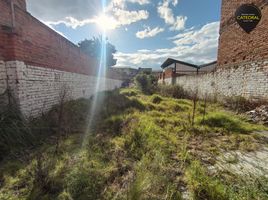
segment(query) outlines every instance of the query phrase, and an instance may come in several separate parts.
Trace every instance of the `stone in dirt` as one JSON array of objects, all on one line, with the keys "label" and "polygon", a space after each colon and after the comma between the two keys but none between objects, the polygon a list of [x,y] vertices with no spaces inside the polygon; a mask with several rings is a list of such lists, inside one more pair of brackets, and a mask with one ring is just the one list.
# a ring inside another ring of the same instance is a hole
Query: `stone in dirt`
[{"label": "stone in dirt", "polygon": [[253,122],[263,123],[262,124],[268,125],[268,105],[264,105],[259,107],[258,107],[255,109],[246,113],[250,118]]}]

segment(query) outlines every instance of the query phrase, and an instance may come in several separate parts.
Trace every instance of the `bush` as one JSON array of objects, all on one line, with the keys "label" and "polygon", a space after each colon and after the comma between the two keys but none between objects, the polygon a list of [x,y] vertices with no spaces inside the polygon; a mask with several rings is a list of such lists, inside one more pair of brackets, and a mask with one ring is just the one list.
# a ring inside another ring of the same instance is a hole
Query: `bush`
[{"label": "bush", "polygon": [[166,97],[170,97],[180,99],[188,99],[192,96],[188,92],[183,89],[184,88],[178,85],[159,85],[157,88],[157,93],[161,95]]},{"label": "bush", "polygon": [[223,102],[223,105],[228,108],[237,112],[246,112],[255,109],[255,108],[265,104],[268,104],[267,101],[255,101],[249,100],[241,96],[235,96],[233,97],[226,97]]},{"label": "bush", "polygon": [[118,115],[120,116],[115,115],[117,116],[112,116],[109,118],[105,120],[104,121],[101,127],[101,130],[106,133],[108,133],[114,135],[118,135],[120,132],[122,128],[124,120],[124,116],[122,116]]},{"label": "bush", "polygon": [[19,110],[16,105],[10,105],[5,108],[0,114],[0,161],[6,156],[11,153],[15,153],[20,151],[20,150],[24,148],[33,146],[36,141],[37,143],[37,136],[33,134],[29,125],[30,124],[27,124]]},{"label": "bush", "polygon": [[156,85],[156,80],[154,76],[150,74],[150,75],[143,73],[139,74],[135,77],[135,82],[139,90],[140,89],[143,93],[147,94],[151,94],[153,92]]},{"label": "bush", "polygon": [[155,104],[159,104],[162,100],[163,102],[163,98],[158,95],[153,95],[152,98],[152,102]]},{"label": "bush", "polygon": [[92,169],[75,168],[66,178],[65,182],[66,184],[67,190],[71,195],[73,199],[100,199],[102,188],[104,184],[104,180],[103,175]]}]

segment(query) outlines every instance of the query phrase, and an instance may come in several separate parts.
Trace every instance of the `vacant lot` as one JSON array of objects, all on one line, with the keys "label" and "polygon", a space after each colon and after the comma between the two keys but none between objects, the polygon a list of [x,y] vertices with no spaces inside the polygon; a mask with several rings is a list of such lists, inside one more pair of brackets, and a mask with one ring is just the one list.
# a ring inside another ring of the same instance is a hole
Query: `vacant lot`
[{"label": "vacant lot", "polygon": [[[208,199],[213,200],[232,199],[268,199],[267,159],[267,128],[259,125],[249,123],[245,117],[226,110],[219,105],[211,103],[197,102],[195,112],[193,108],[194,103],[190,100],[170,98],[157,95],[145,95],[135,89],[124,89],[99,94],[97,98],[98,106],[92,109],[92,100],[79,100],[66,103],[63,109],[64,116],[61,120],[61,128],[57,129],[57,123],[59,108],[55,107],[52,111],[41,118],[31,122],[28,129],[25,124],[17,123],[18,127],[24,127],[23,133],[16,132],[18,138],[24,138],[27,131],[37,134],[34,127],[43,125],[44,129],[38,131],[45,136],[47,132],[54,132],[53,137],[42,137],[42,144],[35,145],[30,149],[18,148],[19,144],[11,142],[18,151],[10,151],[7,146],[4,152],[9,152],[9,156],[4,158],[0,166],[0,200],[8,200],[36,199],[41,200],[55,199],[62,200],[115,199],[129,199],[133,200],[146,199]],[[89,120],[93,115],[95,120]]]}]

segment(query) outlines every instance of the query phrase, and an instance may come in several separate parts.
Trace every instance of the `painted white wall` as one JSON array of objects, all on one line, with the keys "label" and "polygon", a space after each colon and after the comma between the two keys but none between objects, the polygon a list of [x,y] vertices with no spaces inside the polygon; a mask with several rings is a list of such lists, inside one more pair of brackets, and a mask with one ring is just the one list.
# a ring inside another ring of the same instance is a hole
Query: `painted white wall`
[{"label": "painted white wall", "polygon": [[[12,90],[12,92],[16,98],[19,104],[21,110],[23,114],[27,117],[33,116],[34,117],[39,115],[43,112],[48,111],[51,107],[59,102],[60,94],[65,88],[68,92],[68,99],[88,98],[93,95],[96,91],[97,77],[84,75],[47,68],[27,65],[23,62],[17,61],[10,61],[5,63],[5,67],[8,72],[9,80],[9,86]],[[111,90],[121,86],[122,82],[121,80],[110,79],[104,78],[100,78],[100,86],[98,91]],[[6,86],[0,80],[0,91],[4,90]],[[2,65],[1,67],[0,76],[2,73]]]},{"label": "painted white wall", "polygon": [[[268,60],[254,62],[242,63],[238,66],[235,67],[231,65],[222,68],[213,73],[213,72],[205,74],[193,75],[181,76],[177,77],[175,83],[182,86],[185,89],[189,91],[195,91],[197,87],[199,94],[202,98],[206,93],[211,96],[220,98],[224,96],[242,96],[249,99],[268,99]],[[166,80],[165,83],[167,84],[171,84],[171,80]],[[161,81],[158,83],[162,83]]]}]

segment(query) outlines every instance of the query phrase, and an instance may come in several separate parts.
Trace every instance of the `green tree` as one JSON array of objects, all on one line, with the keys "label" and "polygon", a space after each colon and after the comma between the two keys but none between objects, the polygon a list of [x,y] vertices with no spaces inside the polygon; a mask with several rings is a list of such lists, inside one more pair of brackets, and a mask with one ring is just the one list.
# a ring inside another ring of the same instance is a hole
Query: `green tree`
[{"label": "green tree", "polygon": [[153,92],[154,91],[157,84],[157,78],[153,75],[150,73],[139,73],[135,78],[135,82],[138,88],[144,93],[149,94]]},{"label": "green tree", "polygon": [[[78,43],[79,48],[86,54],[90,56],[90,57],[94,57],[100,60],[101,56],[102,46],[102,39],[101,37],[97,38],[98,37],[94,37],[90,40],[86,39]],[[105,42],[106,50],[106,62],[107,67],[110,67],[116,65],[117,60],[114,57],[115,52],[116,54],[116,49],[114,45],[107,41],[109,40],[107,39],[103,42]]]}]

